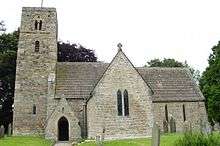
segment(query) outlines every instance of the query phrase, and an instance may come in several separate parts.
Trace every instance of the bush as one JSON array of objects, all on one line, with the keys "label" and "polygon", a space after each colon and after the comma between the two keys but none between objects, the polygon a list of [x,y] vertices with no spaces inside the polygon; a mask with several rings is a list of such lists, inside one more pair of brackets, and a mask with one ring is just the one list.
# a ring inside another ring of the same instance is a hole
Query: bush
[{"label": "bush", "polygon": [[183,137],[178,140],[175,144],[175,146],[220,146],[220,135],[218,134],[208,134],[208,135],[200,133],[192,133],[188,132],[190,133],[185,133]]}]

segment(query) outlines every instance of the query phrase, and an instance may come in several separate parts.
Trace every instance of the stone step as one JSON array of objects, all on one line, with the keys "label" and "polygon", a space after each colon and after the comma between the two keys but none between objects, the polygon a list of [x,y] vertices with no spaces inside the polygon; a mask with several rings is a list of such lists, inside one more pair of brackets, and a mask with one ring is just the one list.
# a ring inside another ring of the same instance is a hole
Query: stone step
[{"label": "stone step", "polygon": [[72,146],[71,142],[67,141],[60,141],[56,142],[54,146]]}]

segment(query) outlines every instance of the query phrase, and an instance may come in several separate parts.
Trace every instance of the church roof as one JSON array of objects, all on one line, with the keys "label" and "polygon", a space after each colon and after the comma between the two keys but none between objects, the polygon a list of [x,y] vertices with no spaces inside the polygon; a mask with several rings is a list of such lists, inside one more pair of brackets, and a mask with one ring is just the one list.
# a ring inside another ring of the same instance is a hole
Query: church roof
[{"label": "church roof", "polygon": [[200,101],[204,100],[204,98],[198,86],[193,79],[191,74],[189,70],[187,68],[183,68],[177,67],[173,68],[147,67],[140,67],[142,68],[137,68],[139,72],[147,83],[148,83],[154,93],[152,96],[153,97],[153,101]]},{"label": "church roof", "polygon": [[58,96],[64,94],[66,97],[71,98],[88,98],[90,95],[90,93],[93,89],[96,84],[101,77],[108,65],[107,63],[95,62],[58,62],[57,64],[56,89],[56,93]]},{"label": "church roof", "polygon": [[[170,101],[168,102],[177,101],[200,101],[205,100],[201,92],[196,84],[193,80],[191,75],[188,69],[184,68],[160,68],[138,67],[137,70],[143,78],[153,91],[152,98],[154,102],[163,102]],[[57,65],[56,88],[56,92],[57,96],[65,94],[65,97],[72,98],[89,98],[90,94],[97,83],[107,68],[109,64],[100,62],[58,62]]]}]

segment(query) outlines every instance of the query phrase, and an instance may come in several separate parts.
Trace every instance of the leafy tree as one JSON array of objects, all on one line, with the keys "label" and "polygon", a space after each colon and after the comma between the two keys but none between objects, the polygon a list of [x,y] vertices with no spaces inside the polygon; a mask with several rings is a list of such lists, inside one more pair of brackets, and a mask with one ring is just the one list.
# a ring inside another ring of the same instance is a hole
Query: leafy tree
[{"label": "leafy tree", "polygon": [[1,35],[0,36],[0,104],[3,106],[1,111],[0,114],[0,123],[5,124],[9,122],[12,122],[12,108],[14,93],[15,78],[16,64],[16,59],[17,47],[18,43],[19,31],[15,31],[12,33],[4,33]]},{"label": "leafy tree", "polygon": [[87,49],[81,45],[71,44],[70,43],[58,42],[58,62],[95,62],[97,61],[97,57],[95,55],[94,51],[90,49]]},{"label": "leafy tree", "polygon": [[200,82],[200,86],[203,93],[206,99],[206,105],[208,110],[208,114],[209,120],[211,123],[211,124],[215,124],[213,123],[216,122],[220,123],[220,42],[217,42],[219,43],[212,48],[212,52],[209,57],[208,61],[209,65],[203,73]]},{"label": "leafy tree", "polygon": [[184,67],[184,64],[175,60],[176,59],[172,59],[168,58],[169,59],[165,58],[162,60],[158,59],[154,59],[148,62],[147,62],[149,67]]},{"label": "leafy tree", "polygon": [[200,74],[199,70],[196,70],[189,66],[187,62],[185,61],[184,63],[174,60],[176,59],[167,58],[162,59],[164,60],[156,59],[150,60],[150,61],[146,63],[149,64],[145,66],[152,67],[185,67],[189,69],[193,77],[196,82],[197,84],[200,78]]}]

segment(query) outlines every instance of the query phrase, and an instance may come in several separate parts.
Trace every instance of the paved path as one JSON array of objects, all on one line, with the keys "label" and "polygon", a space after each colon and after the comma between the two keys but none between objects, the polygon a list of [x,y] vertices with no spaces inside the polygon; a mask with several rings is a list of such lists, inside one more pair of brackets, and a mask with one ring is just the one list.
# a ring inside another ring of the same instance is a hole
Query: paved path
[{"label": "paved path", "polygon": [[72,146],[70,142],[59,142],[59,141],[53,146]]}]

